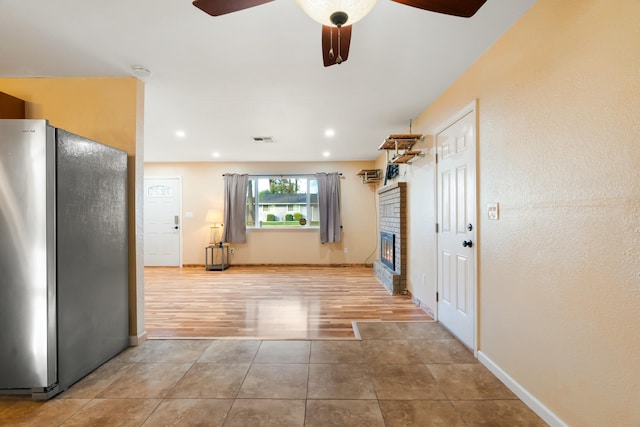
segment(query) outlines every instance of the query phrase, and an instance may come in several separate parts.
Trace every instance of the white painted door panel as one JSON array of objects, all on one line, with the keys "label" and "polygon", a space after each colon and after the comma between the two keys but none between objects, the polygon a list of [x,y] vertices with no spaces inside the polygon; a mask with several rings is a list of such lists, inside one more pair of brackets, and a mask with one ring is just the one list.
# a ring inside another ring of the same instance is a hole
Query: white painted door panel
[{"label": "white painted door panel", "polygon": [[180,266],[180,232],[181,224],[180,217],[181,195],[181,186],[179,178],[145,178],[144,191],[144,266]]},{"label": "white painted door panel", "polygon": [[437,240],[438,254],[438,320],[470,348],[475,348],[475,295],[476,291],[475,262],[476,189],[475,109],[438,134],[436,138],[438,157],[438,185],[437,194],[439,231]]}]

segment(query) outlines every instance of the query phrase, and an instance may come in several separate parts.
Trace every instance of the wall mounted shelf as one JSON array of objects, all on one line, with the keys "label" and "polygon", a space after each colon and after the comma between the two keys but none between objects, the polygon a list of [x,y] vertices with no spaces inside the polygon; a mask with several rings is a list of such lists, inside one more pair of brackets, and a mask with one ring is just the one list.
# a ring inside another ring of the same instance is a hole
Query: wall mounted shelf
[{"label": "wall mounted shelf", "polygon": [[[406,164],[418,157],[424,157],[424,152],[417,150],[411,150],[416,143],[424,141],[424,135],[420,134],[390,134],[379,147],[378,150],[387,150],[387,163]],[[390,151],[394,151],[393,156],[390,156]]]},{"label": "wall mounted shelf", "polygon": [[361,176],[363,184],[367,184],[380,182],[382,178],[380,169],[362,169],[356,175]]},{"label": "wall mounted shelf", "polygon": [[385,139],[378,149],[381,150],[410,150],[416,143],[424,140],[424,136],[421,134],[391,134]]},{"label": "wall mounted shelf", "polygon": [[410,163],[418,157],[424,157],[424,153],[422,151],[412,150],[407,150],[402,153],[398,154],[388,161],[395,164],[405,164]]}]

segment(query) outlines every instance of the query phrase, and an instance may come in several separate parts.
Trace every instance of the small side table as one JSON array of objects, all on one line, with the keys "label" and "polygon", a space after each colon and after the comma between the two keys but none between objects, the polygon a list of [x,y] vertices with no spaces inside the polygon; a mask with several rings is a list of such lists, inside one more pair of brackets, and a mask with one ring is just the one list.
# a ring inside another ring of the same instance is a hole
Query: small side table
[{"label": "small side table", "polygon": [[[205,247],[205,268],[207,271],[212,270],[223,270],[227,269],[230,265],[230,261],[229,252],[230,245],[227,243],[221,243],[209,245]],[[220,261],[218,264],[216,261],[216,253],[218,250],[220,253]]]}]

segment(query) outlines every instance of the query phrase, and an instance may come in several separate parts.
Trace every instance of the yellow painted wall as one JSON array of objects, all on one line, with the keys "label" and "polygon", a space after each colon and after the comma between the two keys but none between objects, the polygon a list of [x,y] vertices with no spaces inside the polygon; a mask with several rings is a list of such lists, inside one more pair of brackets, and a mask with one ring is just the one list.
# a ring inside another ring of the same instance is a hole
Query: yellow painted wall
[{"label": "yellow painted wall", "polygon": [[[476,97],[479,103],[478,187],[479,191],[479,350],[567,425],[575,426],[640,426],[640,132],[640,0],[540,0],[497,43],[414,122],[416,132],[432,133]],[[411,166],[406,179],[409,183],[410,229],[423,231],[425,216],[432,225],[435,168],[431,149],[428,156]],[[411,245],[409,289],[434,304],[435,282],[422,284],[422,276],[435,277],[435,235],[428,229],[417,235],[410,231],[412,241],[420,240],[421,246]],[[487,221],[486,204],[500,202],[500,220]]]},{"label": "yellow painted wall", "polygon": [[136,217],[142,217],[142,205],[136,202],[136,173],[141,174],[141,171],[136,172],[136,150],[141,150],[143,117],[144,89],[142,82],[134,78],[0,78],[0,91],[26,101],[26,117],[30,119],[47,119],[52,125],[128,152],[129,254],[130,324],[130,335],[137,336],[143,331],[143,311],[136,308],[143,288],[142,275],[138,274],[136,251],[136,243],[142,228],[136,229]]},{"label": "yellow painted wall", "polygon": [[52,125],[126,151],[131,155],[135,154],[136,139],[137,85],[141,83],[136,78],[0,78],[0,90],[27,102],[26,117],[34,119],[47,119]]},{"label": "yellow painted wall", "polygon": [[[145,177],[182,177],[183,203],[183,264],[204,265],[204,248],[209,242],[209,227],[205,220],[207,209],[223,209],[224,183],[222,173],[271,174],[285,174],[325,172],[341,172],[341,207],[343,226],[342,243],[320,244],[319,230],[248,230],[246,244],[234,244],[235,252],[230,262],[238,264],[355,264],[372,263],[375,258],[374,252],[377,242],[375,231],[377,222],[376,217],[375,192],[373,186],[362,183],[360,177],[356,176],[358,170],[373,167],[373,161],[359,162],[277,163],[220,163],[216,162],[178,163],[145,163]],[[185,212],[193,212],[193,218],[184,217]]]}]

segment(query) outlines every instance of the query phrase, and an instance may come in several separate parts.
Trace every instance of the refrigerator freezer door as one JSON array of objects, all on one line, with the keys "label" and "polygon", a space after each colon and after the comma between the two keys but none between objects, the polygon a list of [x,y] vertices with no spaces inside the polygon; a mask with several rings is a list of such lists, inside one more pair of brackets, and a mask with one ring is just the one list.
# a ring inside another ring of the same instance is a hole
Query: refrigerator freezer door
[{"label": "refrigerator freezer door", "polygon": [[126,153],[57,128],[57,220],[58,380],[60,389],[64,389],[129,346],[128,319],[127,160]]},{"label": "refrigerator freezer door", "polygon": [[56,370],[55,237],[55,180],[53,130],[44,120],[0,120],[0,326],[0,389],[46,389],[57,381]]}]

